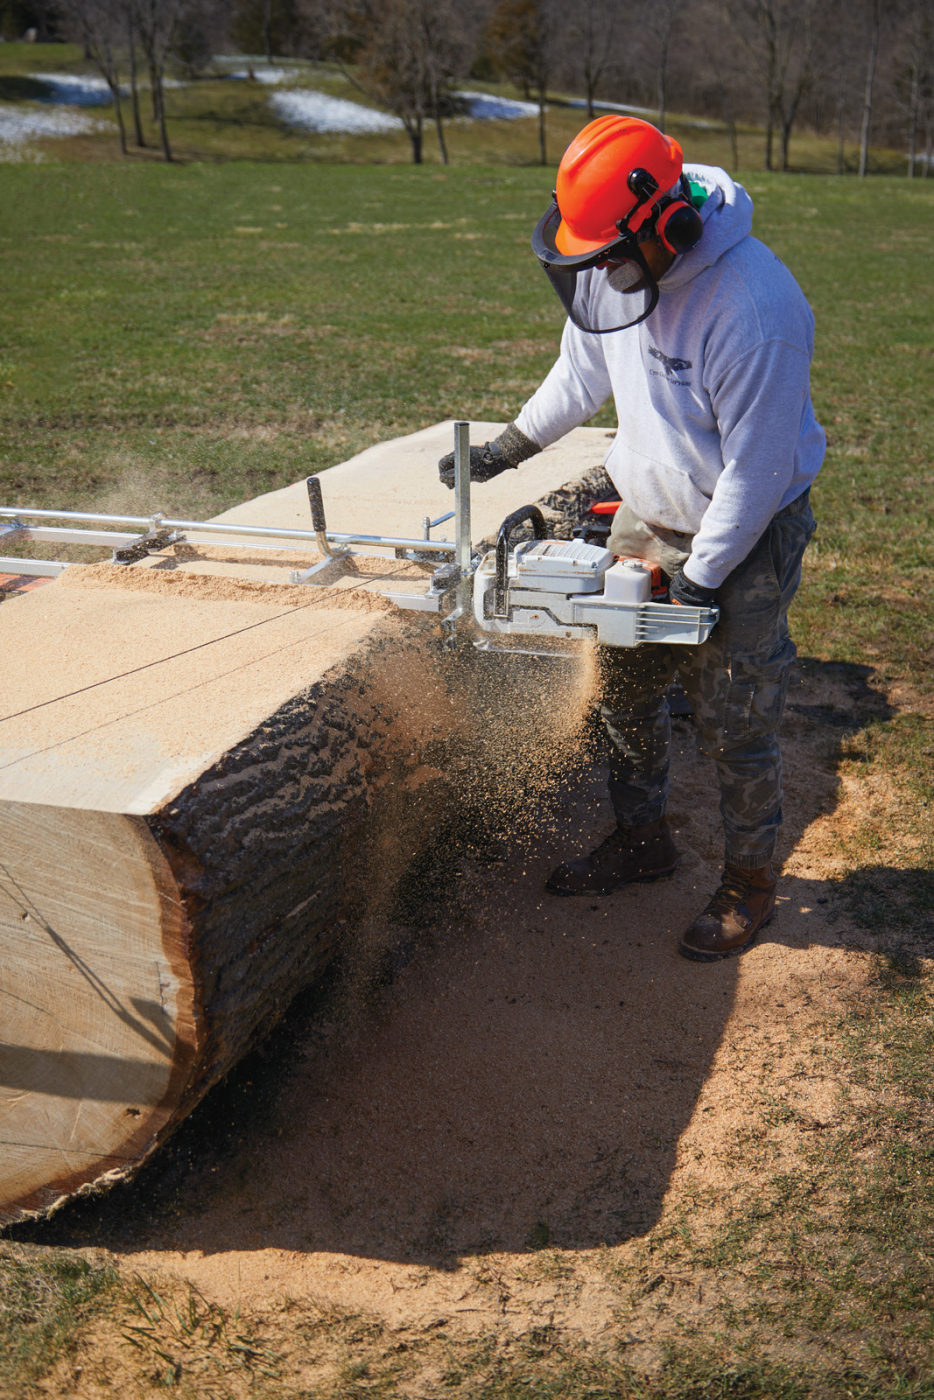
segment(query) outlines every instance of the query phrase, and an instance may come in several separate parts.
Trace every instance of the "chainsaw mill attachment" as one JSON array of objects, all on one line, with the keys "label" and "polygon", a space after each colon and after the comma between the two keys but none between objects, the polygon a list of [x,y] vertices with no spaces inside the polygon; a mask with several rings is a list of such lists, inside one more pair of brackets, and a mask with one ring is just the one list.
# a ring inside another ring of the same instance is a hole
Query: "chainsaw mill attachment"
[{"label": "chainsaw mill attachment", "polygon": [[[423,521],[422,539],[328,531],[319,477],[306,479],[312,530],[171,519],[159,512],[148,517],[0,507],[0,538],[11,543],[79,544],[111,549],[113,563],[130,566],[194,535],[220,541],[227,547],[274,551],[313,547],[322,557],[307,569],[289,572],[290,585],[330,585],[335,567],[354,555],[391,552],[398,558],[418,562],[439,561],[426,591],[410,592],[382,590],[384,595],[402,609],[436,613],[442,625],[446,649],[454,649],[463,638],[488,651],[523,650],[522,639],[531,639],[526,651],[554,657],[558,644],[592,642],[621,648],[653,643],[699,644],[706,640],[719,615],[717,607],[695,608],[652,600],[654,567],[643,560],[618,560],[604,547],[580,540],[548,540],[547,521],[534,504],[513,512],[500,526],[495,549],[482,556],[473,554],[471,543],[469,422],[455,424],[454,512]],[[65,561],[0,556],[0,569],[15,574],[54,577],[70,566]],[[455,540],[432,538],[431,531],[453,517]],[[512,532],[529,523],[536,538],[511,546]],[[67,520],[65,527],[39,523],[52,520]]]}]

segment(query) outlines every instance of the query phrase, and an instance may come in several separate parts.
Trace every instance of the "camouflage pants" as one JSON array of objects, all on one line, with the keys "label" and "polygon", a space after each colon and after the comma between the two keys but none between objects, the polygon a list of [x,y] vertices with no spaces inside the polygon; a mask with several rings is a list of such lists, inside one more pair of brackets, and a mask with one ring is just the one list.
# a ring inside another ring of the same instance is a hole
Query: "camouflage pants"
[{"label": "camouflage pants", "polygon": [[[706,643],[696,647],[647,645],[637,648],[600,648],[603,687],[601,713],[611,741],[609,791],[619,823],[639,826],[663,815],[669,792],[670,713],[664,690],[677,672],[696,713],[698,749],[717,764],[728,861],[745,868],[756,868],[771,859],[782,818],[782,761],[776,733],[783,711],[791,665],[797,653],[788,631],[787,611],[800,582],[802,556],[815,527],[807,491],[775,516],[746,559],[725,580],[716,594],[721,617]],[[691,537],[681,537],[688,549]]]}]

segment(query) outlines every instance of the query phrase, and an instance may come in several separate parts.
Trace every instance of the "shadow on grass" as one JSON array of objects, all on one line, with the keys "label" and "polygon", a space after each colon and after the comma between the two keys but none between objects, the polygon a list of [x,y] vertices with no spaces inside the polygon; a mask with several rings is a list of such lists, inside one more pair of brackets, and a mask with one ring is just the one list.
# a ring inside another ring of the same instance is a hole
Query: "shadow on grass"
[{"label": "shadow on grass", "polygon": [[27,76],[3,75],[0,79],[0,101],[9,101],[14,102],[27,100],[42,101],[48,101],[50,92],[49,84]]},{"label": "shadow on grass", "polygon": [[[320,985],[299,995],[273,1035],[207,1096],[153,1161],[105,1198],[75,1201],[48,1223],[13,1228],[13,1237],[45,1243],[213,1252],[267,1248],[355,1255],[454,1269],[462,1256],[496,1250],[594,1249],[645,1234],[658,1222],[684,1130],[691,1120],[733,1007],[739,960],[699,966],[676,957],[677,938],[716,883],[716,788],[711,764],[684,757],[674,779],[684,825],[682,864],[671,880],[627,887],[608,900],[555,899],[542,893],[544,878],[557,860],[592,843],[609,826],[600,770],[563,798],[534,841],[469,860],[450,848],[434,862],[427,856],[394,913],[408,922],[381,945],[347,956]],[[800,790],[788,815],[786,848],[837,801],[844,737],[893,713],[866,668],[805,661],[789,707],[789,747],[799,768],[821,774]],[[837,880],[786,878],[780,915],[759,942],[797,949],[838,943],[840,899],[857,919],[873,915],[869,889],[884,903],[890,886],[925,908],[933,887],[928,873],[869,868]],[[678,722],[685,753],[693,746],[690,724]],[[432,922],[417,919],[420,903],[428,907]]]}]

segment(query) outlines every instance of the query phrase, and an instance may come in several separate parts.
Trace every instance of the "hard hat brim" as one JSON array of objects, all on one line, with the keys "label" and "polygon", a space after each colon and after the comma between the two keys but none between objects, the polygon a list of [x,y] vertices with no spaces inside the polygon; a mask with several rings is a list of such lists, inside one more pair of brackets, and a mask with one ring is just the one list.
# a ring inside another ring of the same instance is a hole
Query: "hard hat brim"
[{"label": "hard hat brim", "polygon": [[596,243],[576,238],[563,222],[557,203],[553,202],[537,224],[532,236],[532,248],[544,267],[552,266],[573,270],[584,270],[611,256],[613,252],[633,245],[636,241],[632,235],[622,236],[616,231],[610,240]]}]

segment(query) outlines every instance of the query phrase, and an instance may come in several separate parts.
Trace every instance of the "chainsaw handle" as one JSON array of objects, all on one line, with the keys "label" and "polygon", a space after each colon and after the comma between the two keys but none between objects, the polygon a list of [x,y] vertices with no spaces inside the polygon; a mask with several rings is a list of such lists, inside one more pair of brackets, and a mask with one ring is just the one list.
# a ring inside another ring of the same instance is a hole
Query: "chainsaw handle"
[{"label": "chainsaw handle", "polygon": [[494,593],[494,616],[502,618],[508,616],[508,557],[510,533],[522,523],[531,522],[536,540],[543,540],[548,538],[547,524],[541,511],[536,505],[529,505],[518,509],[505,519],[499,529],[496,546],[496,575]]}]

